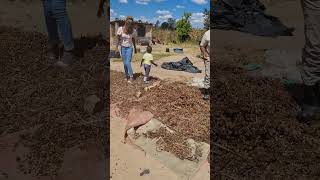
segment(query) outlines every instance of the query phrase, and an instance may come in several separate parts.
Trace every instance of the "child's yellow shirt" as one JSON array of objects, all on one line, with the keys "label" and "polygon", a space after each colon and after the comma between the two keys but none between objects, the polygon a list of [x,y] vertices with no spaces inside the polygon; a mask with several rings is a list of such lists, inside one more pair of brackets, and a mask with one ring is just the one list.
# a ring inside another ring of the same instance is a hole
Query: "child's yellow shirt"
[{"label": "child's yellow shirt", "polygon": [[143,61],[144,59],[143,64],[151,65],[151,61],[153,60],[153,55],[150,53],[145,53],[143,56]]}]

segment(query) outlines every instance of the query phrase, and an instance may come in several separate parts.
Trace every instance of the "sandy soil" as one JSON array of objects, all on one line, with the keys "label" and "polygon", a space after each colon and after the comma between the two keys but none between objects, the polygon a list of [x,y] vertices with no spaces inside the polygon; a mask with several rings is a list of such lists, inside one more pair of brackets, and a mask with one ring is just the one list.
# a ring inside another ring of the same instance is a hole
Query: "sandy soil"
[{"label": "sandy soil", "polygon": [[[200,53],[198,52],[194,52],[195,47],[192,51],[188,49],[183,53],[157,59],[155,59],[155,64],[156,62],[159,66],[158,67],[152,66],[151,73],[150,71],[150,76],[153,76],[163,80],[178,81],[185,82],[192,79],[193,78],[203,78],[204,76],[204,65],[203,60],[195,56]],[[181,60],[181,59],[185,57],[188,57],[192,62],[195,66],[202,70],[202,73],[194,73],[196,74],[180,71],[172,71],[164,69],[160,67],[162,63],[167,62],[173,62]],[[112,61],[111,59],[110,69],[115,71],[124,72],[123,63],[120,61]],[[144,71],[143,67],[140,67],[140,61],[134,61],[136,62],[132,62],[132,66],[134,73],[143,73],[144,75]],[[165,49],[162,45],[157,45],[152,48],[159,51]]]},{"label": "sandy soil", "polygon": [[[132,146],[128,144],[123,144],[123,136],[125,125],[125,121],[121,119],[117,118],[111,118],[110,127],[110,147],[111,156],[110,154],[111,166],[111,178],[109,179],[116,180],[130,179],[135,180],[160,180],[164,179],[173,180],[177,180],[176,175],[167,168],[163,166],[163,165],[147,155],[144,154],[141,150],[137,149]],[[149,174],[145,174],[142,176],[139,175],[145,170],[149,170],[150,172]]]}]

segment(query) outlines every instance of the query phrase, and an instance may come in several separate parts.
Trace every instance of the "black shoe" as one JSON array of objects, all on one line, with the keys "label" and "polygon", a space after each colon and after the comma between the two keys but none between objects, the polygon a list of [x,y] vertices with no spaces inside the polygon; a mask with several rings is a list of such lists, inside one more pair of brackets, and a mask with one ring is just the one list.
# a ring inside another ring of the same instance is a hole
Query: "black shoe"
[{"label": "black shoe", "polygon": [[303,123],[310,124],[317,121],[320,121],[320,93],[319,84],[315,84],[317,85],[309,86],[304,85],[304,96],[302,108],[302,110],[303,111],[299,112],[297,119],[298,117],[299,122]]},{"label": "black shoe", "polygon": [[58,49],[58,45],[54,44],[50,44],[49,46],[48,53],[47,52],[48,59],[50,63],[54,63],[57,59]]},{"label": "black shoe", "polygon": [[73,51],[64,51],[63,55],[60,61],[56,62],[56,65],[62,67],[66,67],[72,64],[76,61],[76,56],[75,56]]}]

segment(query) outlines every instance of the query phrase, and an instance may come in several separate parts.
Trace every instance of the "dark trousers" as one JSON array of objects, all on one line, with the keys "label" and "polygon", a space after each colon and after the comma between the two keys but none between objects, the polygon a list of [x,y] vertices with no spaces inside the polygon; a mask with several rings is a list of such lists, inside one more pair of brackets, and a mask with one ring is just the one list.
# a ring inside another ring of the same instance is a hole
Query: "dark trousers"
[{"label": "dark trousers", "polygon": [[301,76],[303,81],[305,85],[311,86],[315,84],[320,81],[320,0],[301,0],[303,10],[304,18],[305,40],[305,45],[303,49],[302,62]]},{"label": "dark trousers", "polygon": [[145,81],[149,80],[149,76],[151,69],[151,65],[145,64],[144,65],[145,74],[144,77],[144,81]]},{"label": "dark trousers", "polygon": [[73,49],[74,47],[73,35],[72,32],[71,25],[66,9],[66,0],[42,0],[43,4],[45,19],[48,34],[49,40],[49,44],[50,46],[54,46],[58,44],[59,40],[59,34],[61,35],[65,50],[69,51]]}]

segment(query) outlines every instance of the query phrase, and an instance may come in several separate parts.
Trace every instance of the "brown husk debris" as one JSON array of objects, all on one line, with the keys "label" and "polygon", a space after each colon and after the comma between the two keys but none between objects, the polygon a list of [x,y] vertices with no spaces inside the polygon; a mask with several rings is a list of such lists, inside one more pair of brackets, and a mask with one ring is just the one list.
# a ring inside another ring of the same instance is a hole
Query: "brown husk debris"
[{"label": "brown husk debris", "polygon": [[211,119],[212,123],[211,129],[212,133],[211,140],[211,177],[218,179],[320,179],[320,133],[319,128],[307,126],[298,122],[296,118],[299,108],[296,102],[289,92],[279,80],[270,79],[258,76],[250,76],[241,69],[236,67],[238,64],[226,61],[222,58],[217,57],[218,60],[212,63],[213,67],[212,92],[211,91],[212,103]]},{"label": "brown husk debris", "polygon": [[27,32],[17,29],[1,26],[0,31],[0,65],[1,69],[0,74],[0,109],[1,113],[0,120],[0,133],[2,137],[17,132],[29,131],[20,135],[20,142],[15,146],[22,145],[29,148],[29,152],[16,159],[20,163],[19,167],[23,172],[38,175],[55,175],[61,166],[63,160],[64,152],[75,145],[86,149],[86,145],[92,142],[100,149],[102,154],[106,152],[108,141],[106,137],[107,131],[107,124],[109,117],[109,112],[104,111],[93,115],[86,113],[83,108],[85,98],[90,95],[94,94],[102,99],[106,97],[104,91],[103,66],[102,61],[106,55],[106,46],[100,46],[94,47],[86,52],[75,64],[64,70],[53,66],[49,63],[46,57],[47,45],[47,39],[45,35],[35,32]]},{"label": "brown husk debris", "polygon": [[[111,104],[117,104],[117,108],[120,108],[122,117],[126,117],[132,107],[139,107],[154,114],[155,118],[163,123],[177,133],[174,138],[162,131],[156,132],[157,137],[166,137],[162,139],[168,144],[164,150],[171,152],[181,159],[188,159],[188,150],[183,143],[184,139],[190,138],[197,141],[209,143],[209,102],[203,100],[200,90],[195,87],[191,87],[179,82],[175,82],[161,81],[159,86],[157,86],[147,91],[143,90],[147,85],[143,84],[142,75],[137,73],[137,78],[133,84],[128,84],[123,73],[111,71]],[[138,91],[142,93],[140,98],[135,96]],[[150,85],[155,82],[161,80],[153,79],[151,81]],[[175,148],[169,148],[171,146]]]}]

